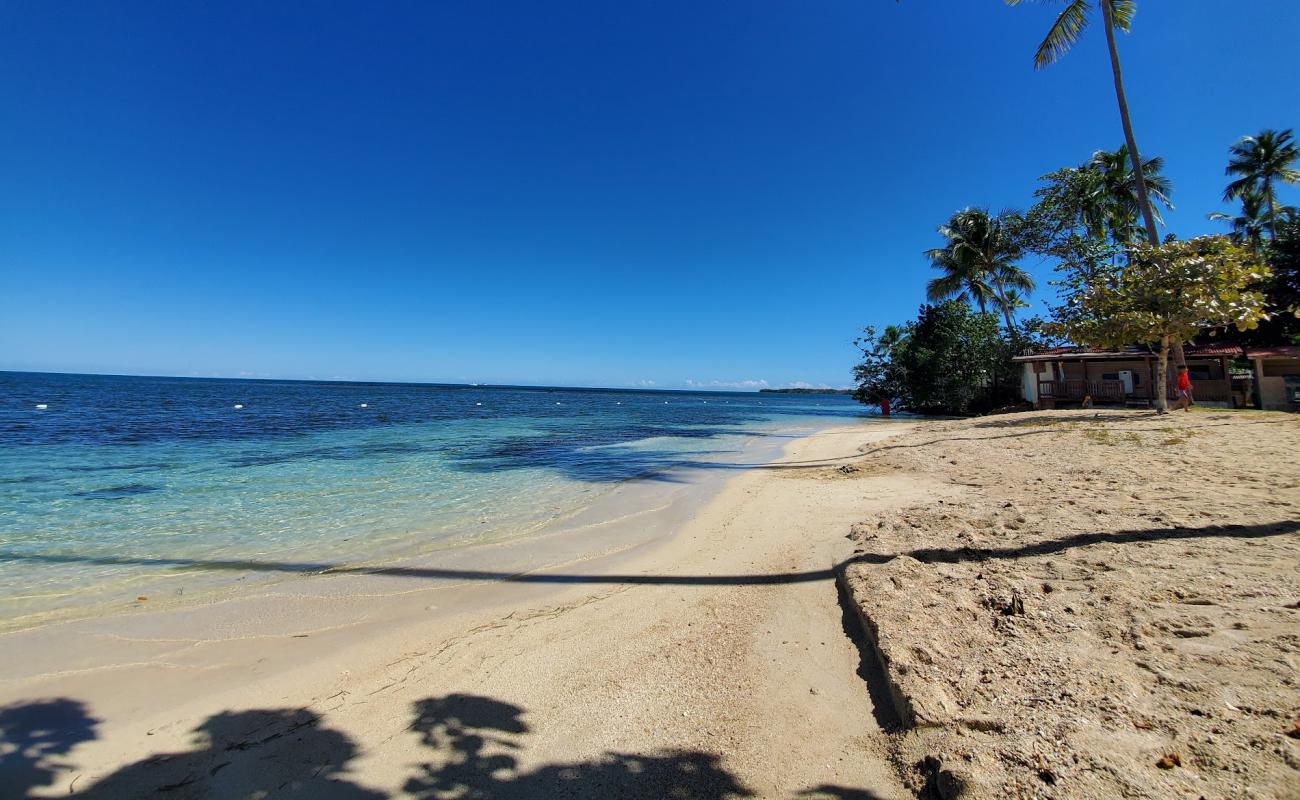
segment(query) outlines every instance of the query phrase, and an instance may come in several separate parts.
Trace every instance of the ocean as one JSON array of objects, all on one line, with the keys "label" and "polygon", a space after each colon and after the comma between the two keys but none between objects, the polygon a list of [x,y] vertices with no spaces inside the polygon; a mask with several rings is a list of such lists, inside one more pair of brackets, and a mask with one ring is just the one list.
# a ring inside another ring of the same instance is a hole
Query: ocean
[{"label": "ocean", "polygon": [[618,488],[632,483],[668,487],[731,473],[770,459],[788,439],[873,414],[846,396],[446,385],[167,378],[0,372],[0,630],[30,627],[143,596],[182,571],[193,594],[248,578],[230,565],[281,563],[276,574],[319,571],[340,565],[391,563],[449,548],[535,536],[573,519]]}]

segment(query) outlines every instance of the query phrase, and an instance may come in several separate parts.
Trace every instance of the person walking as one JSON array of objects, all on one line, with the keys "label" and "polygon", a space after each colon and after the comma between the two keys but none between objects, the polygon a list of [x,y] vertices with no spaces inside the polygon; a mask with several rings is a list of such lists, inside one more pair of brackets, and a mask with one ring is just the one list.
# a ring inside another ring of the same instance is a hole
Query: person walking
[{"label": "person walking", "polygon": [[1177,407],[1185,411],[1190,411],[1192,387],[1188,370],[1186,366],[1182,366],[1179,370],[1179,374],[1177,384]]}]

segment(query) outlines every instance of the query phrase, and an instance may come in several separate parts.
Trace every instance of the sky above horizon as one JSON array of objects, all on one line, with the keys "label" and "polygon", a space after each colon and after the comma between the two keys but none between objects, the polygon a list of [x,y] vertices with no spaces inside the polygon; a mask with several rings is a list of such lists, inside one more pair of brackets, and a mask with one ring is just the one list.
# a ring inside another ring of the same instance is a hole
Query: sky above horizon
[{"label": "sky above horizon", "polygon": [[[323,3],[293,8],[256,2],[7,3],[0,13],[0,370],[713,389],[849,385],[857,331],[914,316],[932,272],[921,252],[940,243],[934,228],[962,206],[1026,207],[1040,175],[1122,142],[1102,31],[1095,25],[1059,64],[1035,72],[1031,57],[1059,5],[869,0],[736,4],[709,2],[494,2]],[[1290,53],[1300,20],[1296,0],[1142,0],[1132,34],[1119,40],[1135,129],[1143,156],[1163,156],[1175,191],[1167,228],[1181,237],[1224,230],[1206,213],[1233,210],[1221,202],[1228,146],[1245,134],[1297,126],[1300,91]],[[1050,264],[1025,262],[1040,284],[1035,311],[1052,299]],[[1300,187],[1286,186],[1280,199],[1300,205]]]}]

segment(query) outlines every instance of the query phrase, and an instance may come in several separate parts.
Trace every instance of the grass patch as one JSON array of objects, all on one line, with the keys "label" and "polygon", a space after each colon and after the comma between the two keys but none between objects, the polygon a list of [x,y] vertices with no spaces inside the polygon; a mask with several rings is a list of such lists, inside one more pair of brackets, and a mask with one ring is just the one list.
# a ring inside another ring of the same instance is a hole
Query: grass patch
[{"label": "grass patch", "polygon": [[1114,443],[1111,438],[1109,430],[1104,428],[1089,430],[1084,431],[1084,436],[1090,440],[1099,444],[1108,445],[1113,445]]}]

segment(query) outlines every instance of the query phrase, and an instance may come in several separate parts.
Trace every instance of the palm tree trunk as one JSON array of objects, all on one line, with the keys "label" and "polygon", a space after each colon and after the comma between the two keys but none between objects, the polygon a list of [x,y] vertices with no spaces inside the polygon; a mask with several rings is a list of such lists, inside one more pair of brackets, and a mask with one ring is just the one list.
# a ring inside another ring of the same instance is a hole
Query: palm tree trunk
[{"label": "palm tree trunk", "polygon": [[[1113,75],[1115,90],[1127,147],[1134,175],[1135,187],[1148,241],[1154,247],[1161,243],[1147,192],[1142,162],[1133,132],[1123,84],[1122,72],[1115,40],[1111,0],[1100,0]],[[1176,367],[1185,367],[1185,357],[1181,341],[1175,340],[1173,346]],[[1162,387],[1160,404],[1163,409],[1164,400]],[[1168,341],[1163,347],[1168,350]],[[1166,363],[1162,354],[1161,363]]]},{"label": "palm tree trunk", "polygon": [[1271,188],[1271,177],[1266,175],[1264,178],[1264,190],[1265,196],[1268,206],[1268,212],[1269,216],[1268,223],[1270,234],[1270,239],[1275,242],[1276,240],[1276,215],[1275,200]]},{"label": "palm tree trunk", "polygon": [[1005,289],[1001,282],[994,280],[993,285],[999,309],[1002,312],[1007,328],[1009,334],[1014,332],[1012,317],[1010,310],[1010,305],[1007,299]]},{"label": "palm tree trunk", "polygon": [[1117,99],[1127,147],[1134,172],[1135,187],[1149,242],[1153,247],[1160,244],[1159,237],[1147,192],[1141,159],[1133,132],[1123,84],[1120,62],[1115,40],[1111,0],[1101,0],[1100,4],[1102,11]]}]

